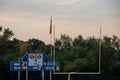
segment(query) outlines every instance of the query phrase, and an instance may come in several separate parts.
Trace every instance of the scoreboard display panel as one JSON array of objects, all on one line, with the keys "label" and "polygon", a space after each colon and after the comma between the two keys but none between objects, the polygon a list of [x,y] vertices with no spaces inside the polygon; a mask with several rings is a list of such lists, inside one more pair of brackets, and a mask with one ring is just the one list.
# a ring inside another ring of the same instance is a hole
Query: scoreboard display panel
[{"label": "scoreboard display panel", "polygon": [[28,66],[43,66],[43,55],[42,54],[38,54],[32,53],[33,54],[29,54],[28,57]]}]

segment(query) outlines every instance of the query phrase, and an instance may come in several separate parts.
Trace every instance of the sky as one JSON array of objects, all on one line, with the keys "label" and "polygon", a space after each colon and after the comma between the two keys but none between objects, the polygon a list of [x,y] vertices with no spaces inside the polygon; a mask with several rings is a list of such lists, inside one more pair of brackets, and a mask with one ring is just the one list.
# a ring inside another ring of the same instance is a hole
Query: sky
[{"label": "sky", "polygon": [[92,36],[99,37],[99,35],[100,25],[102,28],[102,36],[106,35],[109,36],[115,35],[119,37],[120,39],[120,0],[0,0],[0,26],[2,26],[4,28],[10,28],[15,34],[14,38],[15,37],[21,40],[27,41],[29,39],[34,38],[39,39],[43,41],[47,44],[51,43],[50,42],[50,37],[49,33],[50,25],[50,16],[52,16],[53,20],[53,25],[55,25],[56,29],[56,38],[59,38],[61,34],[66,34],[73,38],[79,36],[77,35],[81,35],[85,38]]}]

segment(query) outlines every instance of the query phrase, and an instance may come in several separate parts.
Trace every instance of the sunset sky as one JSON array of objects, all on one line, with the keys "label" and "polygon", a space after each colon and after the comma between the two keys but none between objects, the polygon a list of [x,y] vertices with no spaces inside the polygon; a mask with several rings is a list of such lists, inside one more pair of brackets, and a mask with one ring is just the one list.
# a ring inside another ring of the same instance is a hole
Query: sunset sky
[{"label": "sunset sky", "polygon": [[76,37],[80,34],[81,36],[82,34],[84,38],[91,36],[99,37],[99,29],[101,25],[102,27],[102,35],[106,35],[110,36],[115,35],[119,37],[120,39],[120,0],[0,0],[0,26],[1,26],[4,28],[10,28],[15,34],[14,38],[15,37],[17,38],[25,41],[31,38],[36,38],[42,40],[47,44],[50,43],[50,37],[49,33],[50,25],[50,16],[53,16],[53,24],[55,24],[56,28],[56,37],[59,38],[62,32],[63,35],[64,34],[70,35],[72,38]]}]

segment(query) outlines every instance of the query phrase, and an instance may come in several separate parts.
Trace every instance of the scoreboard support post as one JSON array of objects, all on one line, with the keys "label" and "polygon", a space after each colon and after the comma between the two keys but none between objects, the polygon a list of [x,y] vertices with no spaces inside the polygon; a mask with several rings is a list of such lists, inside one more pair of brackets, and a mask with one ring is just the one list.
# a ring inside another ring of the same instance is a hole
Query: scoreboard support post
[{"label": "scoreboard support post", "polygon": [[18,70],[18,80],[20,80],[20,70]]},{"label": "scoreboard support post", "polygon": [[44,80],[44,71],[41,71],[42,75],[42,80]]},{"label": "scoreboard support post", "polygon": [[50,70],[50,80],[52,80],[52,70]]},{"label": "scoreboard support post", "polygon": [[26,80],[28,80],[28,69],[26,69]]}]

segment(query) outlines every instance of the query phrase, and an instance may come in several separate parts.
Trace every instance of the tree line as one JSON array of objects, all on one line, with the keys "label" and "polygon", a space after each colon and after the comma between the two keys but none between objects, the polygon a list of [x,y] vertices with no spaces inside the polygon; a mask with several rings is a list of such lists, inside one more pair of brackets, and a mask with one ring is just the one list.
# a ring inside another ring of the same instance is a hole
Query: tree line
[{"label": "tree line", "polygon": [[[60,38],[55,40],[55,51],[56,61],[60,61],[61,63],[60,73],[61,72],[98,72],[99,70],[99,42],[100,40],[94,37],[94,36],[86,38],[86,39],[81,35],[79,35],[73,39],[68,35],[62,33]],[[25,53],[26,52],[35,52],[35,50],[39,50],[39,51],[47,53],[47,55],[50,55],[50,50],[51,44],[45,44],[45,42],[38,39],[33,38],[28,40],[29,41],[23,41],[12,37],[16,34],[14,32],[8,28],[4,29],[3,30],[1,26],[0,29],[0,80],[2,80],[17,79],[17,75],[16,78],[14,77],[15,73],[10,71],[9,69],[9,65],[10,61],[19,60]],[[112,37],[104,36],[103,37],[102,41],[101,39],[101,75],[94,77],[99,77],[100,80],[107,80],[119,79],[120,71],[120,40],[117,36],[113,35]],[[57,80],[63,80],[63,77],[58,77]],[[83,76],[84,80],[88,80],[84,78],[86,77],[84,76]],[[54,45],[52,45],[52,48],[54,48]],[[82,77],[81,75],[79,78]],[[36,71],[35,75],[37,73]],[[76,78],[72,79],[74,80]],[[9,77],[4,77],[7,76]],[[55,78],[57,77],[53,77]],[[90,80],[90,78],[88,79]],[[53,79],[55,80],[57,79]],[[92,78],[91,80],[93,80]]]}]

